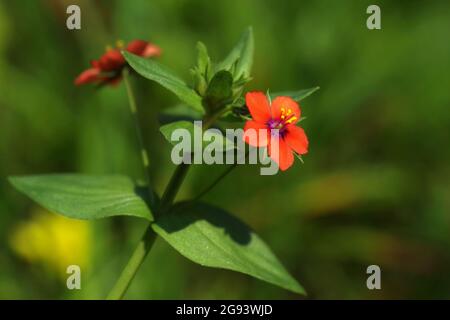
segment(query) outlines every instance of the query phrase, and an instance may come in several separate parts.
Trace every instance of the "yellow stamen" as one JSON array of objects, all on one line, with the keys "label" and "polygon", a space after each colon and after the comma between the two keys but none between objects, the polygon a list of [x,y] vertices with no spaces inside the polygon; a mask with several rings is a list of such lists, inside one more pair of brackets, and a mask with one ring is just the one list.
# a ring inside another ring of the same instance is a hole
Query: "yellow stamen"
[{"label": "yellow stamen", "polygon": [[298,117],[294,116],[290,118],[284,123],[289,124],[294,122],[298,119],[296,118]]},{"label": "yellow stamen", "polygon": [[125,45],[124,41],[122,40],[117,40],[116,43],[116,47],[120,49],[122,49]]}]

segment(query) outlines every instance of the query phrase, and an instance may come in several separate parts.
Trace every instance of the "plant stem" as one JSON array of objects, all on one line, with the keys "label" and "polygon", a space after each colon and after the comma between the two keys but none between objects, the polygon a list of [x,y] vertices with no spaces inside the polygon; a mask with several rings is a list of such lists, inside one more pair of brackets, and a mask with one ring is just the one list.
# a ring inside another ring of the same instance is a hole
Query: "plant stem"
[{"label": "plant stem", "polygon": [[155,240],[157,236],[150,226],[146,230],[144,234],[133,253],[126,266],[123,270],[119,278],[107,297],[108,300],[117,300],[122,299],[127,290],[135,276],[139,268],[147,255],[151,249]]},{"label": "plant stem", "polygon": [[190,164],[186,164],[182,163],[183,164],[178,165],[171,179],[162,196],[160,205],[158,211],[158,215],[164,214],[171,206],[187,173],[189,168],[190,168]]},{"label": "plant stem", "polygon": [[[111,291],[108,294],[107,299],[111,300],[122,299],[130,284],[145,258],[150,251],[157,236],[153,229],[149,226],[142,237],[128,262]],[[139,122],[138,113],[135,96],[132,89],[129,78],[129,72],[128,68],[125,68],[122,73],[126,88],[128,97],[130,110],[133,120],[137,138],[139,144],[143,169],[144,180],[148,187],[148,194],[150,205],[153,208],[155,203],[154,194],[150,183],[148,154],[144,144],[141,127]]]},{"label": "plant stem", "polygon": [[197,201],[200,199],[211,190],[237,166],[237,163],[235,163],[222,172],[214,181],[196,196],[193,200],[193,201]]},{"label": "plant stem", "polygon": [[[150,224],[147,228],[144,234],[127,264],[113,288],[110,292],[107,297],[108,300],[113,300],[122,299],[139,268],[150,251],[157,236]],[[156,213],[158,216],[168,210],[172,204],[185,177],[189,168],[190,164],[180,164],[176,169],[164,193],[159,207]]]},{"label": "plant stem", "polygon": [[[150,225],[149,225],[127,264],[113,288],[107,296],[107,300],[113,300],[122,299],[135,276],[139,268],[142,264],[145,258],[150,251],[157,236]],[[181,163],[175,170],[164,192],[159,205],[155,213],[155,217],[159,216],[167,212],[170,208],[187,174],[190,164]],[[142,138],[140,128],[138,124],[137,111],[135,101],[128,78],[128,73],[124,71],[124,77],[130,102],[130,108],[135,119],[139,140],[143,150]],[[219,182],[222,178],[228,174],[235,165],[227,169],[225,173],[220,176],[206,191],[207,192]],[[209,128],[218,117],[214,116],[205,120],[205,127]],[[143,158],[144,166],[148,169],[148,162]],[[150,194],[153,194],[149,185]]]},{"label": "plant stem", "polygon": [[135,96],[132,89],[129,78],[129,72],[128,68],[124,68],[122,73],[127,92],[129,103],[130,110],[133,120],[137,138],[139,145],[141,156],[142,163],[143,167],[143,171],[145,182],[148,187],[148,193],[150,204],[153,206],[155,202],[153,191],[150,183],[149,168],[149,162],[147,150],[146,150],[139,121],[138,112]]},{"label": "plant stem", "polygon": [[[200,199],[211,190],[224,178],[231,172],[232,172],[235,167],[236,169],[238,162],[236,158],[236,162],[229,167],[221,174],[208,186],[196,196],[193,200],[193,201],[197,201]],[[247,159],[248,155],[249,155],[249,151],[247,151],[244,156],[244,159]]]}]

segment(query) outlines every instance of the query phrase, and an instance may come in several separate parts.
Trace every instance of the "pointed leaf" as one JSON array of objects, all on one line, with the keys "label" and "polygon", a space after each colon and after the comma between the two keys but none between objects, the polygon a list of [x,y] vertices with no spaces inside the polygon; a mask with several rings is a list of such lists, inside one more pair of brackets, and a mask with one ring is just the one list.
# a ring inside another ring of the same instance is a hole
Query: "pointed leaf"
[{"label": "pointed leaf", "polygon": [[197,61],[197,67],[201,74],[207,77],[208,77],[208,73],[210,66],[211,61],[206,47],[202,42],[198,42],[197,45],[198,56]]},{"label": "pointed leaf", "polygon": [[125,51],[122,53],[130,66],[138,73],[144,77],[158,83],[178,96],[179,99],[199,111],[204,111],[201,102],[201,97],[181,79],[175,75],[168,68],[152,59],[146,59]]},{"label": "pointed leaf", "polygon": [[120,215],[140,217],[152,221],[153,217],[151,212],[143,196],[147,190],[143,190],[135,185],[128,177],[116,175],[104,176],[95,176],[72,174],[51,174],[49,175],[41,175],[17,177],[10,177],[9,179],[13,186],[45,208],[51,211],[65,216],[71,218],[88,220]]},{"label": "pointed leaf", "polygon": [[189,121],[191,122],[195,120],[202,120],[202,113],[199,112],[185,104],[179,104],[172,107],[168,108],[162,110],[158,116],[159,123],[163,125],[182,120]]},{"label": "pointed leaf", "polygon": [[231,70],[232,66],[236,63],[236,68],[234,74],[234,79],[239,79],[243,75],[246,77],[250,76],[251,67],[253,62],[254,46],[253,32],[252,27],[248,27],[243,33],[240,38],[238,42],[232,50],[224,60],[217,65],[217,70]]},{"label": "pointed leaf", "polygon": [[295,91],[290,91],[274,93],[270,93],[270,98],[273,100],[275,97],[280,96],[288,96],[295,100],[295,101],[299,102],[309,96],[321,88],[319,87],[314,87],[312,88]]},{"label": "pointed leaf", "polygon": [[202,101],[204,106],[209,110],[215,110],[220,108],[230,100],[232,96],[232,92],[233,78],[230,72],[223,70],[216,73],[210,82],[207,88],[205,96]]},{"label": "pointed leaf", "polygon": [[162,216],[158,221],[152,224],[153,229],[173,247],[185,257],[203,266],[227,269],[247,274],[254,277],[300,294],[305,294],[304,290],[298,283],[286,270],[267,246],[250,228],[236,218],[224,211],[207,204],[193,203],[183,203],[174,207],[170,213]]},{"label": "pointed leaf", "polygon": [[[190,148],[191,152],[202,152],[202,148],[208,147],[209,148],[214,149],[219,152],[233,149],[235,147],[233,142],[225,137],[218,129],[212,130],[203,131],[201,126],[197,125],[190,121],[181,120],[164,125],[160,127],[160,131],[168,142],[173,145],[176,145],[180,143],[180,141],[172,141],[172,134],[177,130],[181,129],[186,131],[190,138]],[[198,135],[201,140],[200,144],[195,140]]]}]

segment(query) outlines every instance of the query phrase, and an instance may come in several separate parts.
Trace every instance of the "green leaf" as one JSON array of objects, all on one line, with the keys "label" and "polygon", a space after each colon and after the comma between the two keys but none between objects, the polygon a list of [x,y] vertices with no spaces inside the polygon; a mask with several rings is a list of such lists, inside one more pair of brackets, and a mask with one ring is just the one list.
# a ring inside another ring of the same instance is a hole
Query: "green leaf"
[{"label": "green leaf", "polygon": [[194,68],[190,70],[191,76],[192,74],[193,83],[193,87],[198,94],[199,96],[203,96],[205,94],[207,87],[207,82],[202,74],[198,69],[199,68]]},{"label": "green leaf", "polygon": [[197,45],[198,56],[197,61],[197,67],[198,69],[205,78],[208,78],[209,75],[208,75],[211,62],[207,50],[206,46],[201,42],[198,42]]},{"label": "green leaf", "polygon": [[198,56],[197,59],[197,65],[190,70],[191,74],[193,78],[193,87],[199,95],[203,97],[207,88],[208,83],[212,75],[211,69],[212,67],[210,58],[208,54],[206,46],[202,42],[198,42],[197,45]]},{"label": "green leaf", "polygon": [[[190,138],[190,148],[191,152],[201,152],[201,148],[206,148],[204,147],[212,148],[220,152],[233,149],[235,147],[233,142],[225,137],[218,129],[214,130],[210,130],[202,131],[202,128],[190,121],[181,120],[164,125],[160,127],[160,131],[163,135],[167,141],[173,145],[176,145],[180,143],[180,141],[172,141],[172,135],[174,131],[179,129],[186,130],[187,134]],[[198,134],[200,139],[201,139],[203,143],[199,144],[195,140]]]},{"label": "green leaf", "polygon": [[[242,117],[231,112],[230,112],[219,118],[219,123],[224,123],[228,126],[232,123],[241,123],[246,120]],[[239,125],[242,126],[242,125],[243,124]]]},{"label": "green leaf", "polygon": [[288,96],[295,100],[295,101],[299,102],[309,96],[321,88],[317,86],[317,87],[310,88],[297,91],[290,91],[275,93],[270,93],[270,97],[273,101],[277,96]]},{"label": "green leaf", "polygon": [[10,177],[9,179],[13,186],[26,195],[48,210],[65,216],[71,218],[88,220],[121,215],[138,217],[153,221],[153,216],[144,198],[145,191],[134,185],[132,181],[128,177],[116,175],[102,176],[95,176],[72,174],[52,174],[48,175],[41,175],[17,177]]},{"label": "green leaf", "polygon": [[168,108],[163,109],[158,116],[160,124],[166,124],[174,122],[183,120],[188,121],[201,120],[203,116],[202,113],[199,112],[185,104],[179,104]]},{"label": "green leaf", "polygon": [[173,247],[185,257],[203,266],[227,269],[244,273],[259,279],[300,294],[306,294],[301,286],[286,270],[267,246],[250,228],[236,218],[224,211],[207,204],[195,203],[182,203],[174,207],[170,213],[162,216],[159,220],[152,224],[153,229]]},{"label": "green leaf", "polygon": [[254,43],[253,32],[252,27],[248,27],[243,33],[240,38],[238,42],[225,59],[217,65],[217,70],[231,70],[234,64],[235,68],[233,75],[234,79],[238,79],[242,76],[249,77],[253,61],[254,47]]},{"label": "green leaf", "polygon": [[123,51],[123,55],[131,67],[138,73],[144,77],[158,83],[178,96],[179,99],[199,111],[204,111],[201,102],[201,97],[181,79],[172,73],[168,68],[152,59],[143,58],[125,51]]},{"label": "green leaf", "polygon": [[209,110],[215,110],[222,107],[231,99],[232,95],[233,78],[230,72],[223,70],[216,73],[210,82],[207,88],[205,96],[202,101],[205,107]]}]

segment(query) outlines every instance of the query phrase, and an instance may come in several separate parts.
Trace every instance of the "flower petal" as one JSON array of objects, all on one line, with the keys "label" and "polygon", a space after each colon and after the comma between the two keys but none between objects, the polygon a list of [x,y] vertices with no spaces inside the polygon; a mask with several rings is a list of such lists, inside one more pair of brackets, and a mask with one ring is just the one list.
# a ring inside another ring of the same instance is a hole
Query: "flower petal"
[{"label": "flower petal", "polygon": [[74,81],[75,85],[81,85],[83,84],[97,82],[101,80],[100,76],[100,70],[96,68],[91,68],[82,72]]},{"label": "flower petal", "polygon": [[[276,136],[271,136],[268,146],[268,152],[271,159],[277,163],[280,169],[280,170],[284,171],[291,167],[294,162],[294,156],[290,146],[286,143],[284,139]],[[278,149],[276,146],[275,141],[278,141]]]},{"label": "flower petal", "polygon": [[243,140],[248,144],[255,147],[263,147],[267,146],[268,140],[269,131],[267,127],[262,123],[250,120],[245,123],[244,129],[244,133]]},{"label": "flower petal", "polygon": [[91,63],[92,68],[95,68],[100,69],[99,62],[98,60],[92,60]]},{"label": "flower petal", "polygon": [[161,48],[151,43],[141,40],[132,40],[127,46],[126,50],[134,54],[144,57],[148,57],[159,56],[161,53]]},{"label": "flower petal", "polygon": [[306,154],[308,151],[308,145],[309,143],[306,135],[303,129],[295,125],[287,125],[285,129],[286,130],[284,134],[284,139],[289,146],[298,154]]},{"label": "flower petal", "polygon": [[263,92],[248,92],[245,97],[247,106],[254,121],[265,123],[271,118],[270,108],[268,100],[266,96]]},{"label": "flower petal", "polygon": [[285,111],[285,117],[293,116],[291,117],[296,117],[294,121],[289,122],[293,124],[297,123],[300,118],[301,114],[300,108],[297,102],[290,97],[284,96],[277,96],[272,102],[271,106],[272,118],[274,119],[281,120],[282,114],[282,107]]},{"label": "flower petal", "polygon": [[119,50],[115,49],[111,49],[101,56],[101,57],[98,61],[98,65],[102,71],[112,71],[117,70],[121,68],[125,65],[125,60]]}]

